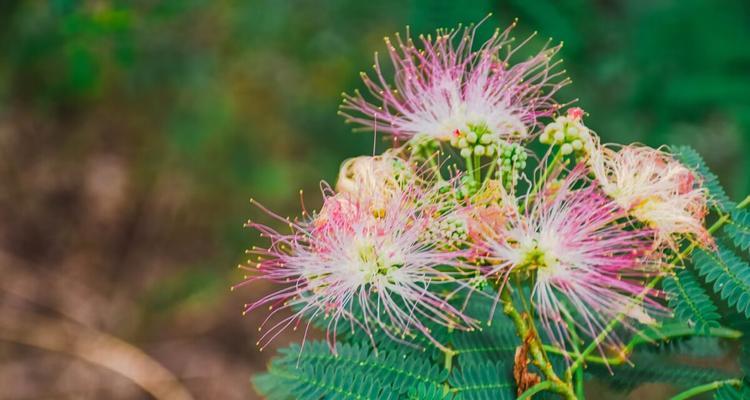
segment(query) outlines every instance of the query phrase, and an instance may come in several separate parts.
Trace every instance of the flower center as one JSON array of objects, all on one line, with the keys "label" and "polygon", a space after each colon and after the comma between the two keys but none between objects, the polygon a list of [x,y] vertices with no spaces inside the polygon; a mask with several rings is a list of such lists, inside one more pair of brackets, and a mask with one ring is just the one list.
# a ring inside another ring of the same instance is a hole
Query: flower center
[{"label": "flower center", "polygon": [[549,267],[553,267],[559,264],[559,259],[556,257],[548,250],[543,249],[535,240],[532,245],[525,248],[522,254],[522,259],[518,266],[520,268],[529,271],[537,269],[543,269]]},{"label": "flower center", "polygon": [[402,264],[397,262],[393,257],[388,257],[374,244],[368,243],[361,246],[358,251],[359,261],[359,269],[364,274],[366,281],[371,282],[375,280],[379,277],[389,277],[393,271],[402,266]]}]

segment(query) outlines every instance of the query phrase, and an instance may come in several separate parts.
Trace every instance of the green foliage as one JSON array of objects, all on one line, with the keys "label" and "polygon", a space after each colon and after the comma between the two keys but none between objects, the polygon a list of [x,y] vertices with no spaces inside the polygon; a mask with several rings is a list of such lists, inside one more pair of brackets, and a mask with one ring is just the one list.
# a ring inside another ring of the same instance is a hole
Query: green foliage
[{"label": "green foliage", "polygon": [[689,146],[679,146],[672,149],[675,155],[684,164],[695,171],[703,180],[703,185],[707,188],[711,198],[720,208],[729,210],[735,207],[727,195],[718,178],[708,167],[699,153]]},{"label": "green foliage", "polygon": [[706,333],[711,328],[719,327],[719,320],[720,316],[718,310],[692,273],[686,269],[681,269],[671,276],[666,278],[663,283],[663,289],[667,294],[670,307],[674,312],[676,319],[686,321],[694,325],[696,332]]},{"label": "green foliage", "polygon": [[605,377],[605,381],[614,388],[618,390],[628,391],[644,383],[667,383],[683,387],[693,386],[732,377],[733,376],[725,371],[681,364],[661,356],[647,353],[635,353],[630,360],[633,365],[625,365],[613,367],[611,373],[606,367],[599,365],[590,367],[590,371],[598,376]]},{"label": "green foliage", "polygon": [[505,364],[501,362],[496,363],[488,362],[483,363],[474,363],[465,365],[460,371],[451,375],[449,383],[456,391],[460,395],[462,400],[502,400],[514,398],[514,386],[509,369]]},{"label": "green foliage", "polygon": [[[389,339],[382,333],[374,332],[377,350],[373,349],[369,341],[359,335],[343,335],[333,355],[328,344],[322,341],[307,342],[303,349],[298,343],[281,350],[266,372],[255,377],[252,382],[261,394],[272,400],[283,400],[295,398],[360,398],[365,399],[398,398],[426,400],[475,399],[510,399],[515,391],[508,360],[512,360],[518,341],[513,332],[508,319],[499,313],[493,320],[493,324],[476,331],[445,333],[447,341],[454,349],[453,367],[450,372],[443,365],[444,359],[434,356],[435,346],[425,348],[400,344]],[[372,385],[383,389],[379,392],[366,392]],[[480,307],[487,307],[490,302],[478,301]],[[330,378],[330,374],[342,376],[336,379]]]},{"label": "green foliage", "polygon": [[[441,385],[447,378],[447,370],[442,369],[416,351],[411,352],[405,351],[398,353],[381,351],[376,353],[366,345],[341,343],[336,346],[336,354],[332,353],[330,348],[326,342],[316,341],[306,344],[303,349],[298,343],[280,351],[280,356],[273,361],[267,373],[256,377],[254,382],[259,391],[269,398],[285,399],[289,394],[302,398],[316,399],[328,395],[334,395],[340,398],[385,399]],[[420,389],[419,385],[427,385]]]},{"label": "green foliage", "polygon": [[713,283],[713,290],[731,306],[735,306],[738,312],[743,313],[746,318],[750,318],[750,266],[725,246],[718,244],[718,252],[711,252],[704,249],[697,249],[693,257],[696,268],[708,283]]},{"label": "green foliage", "polygon": [[746,251],[750,248],[750,212],[743,210],[736,210],[731,213],[732,218],[730,224],[725,227],[724,231],[733,241],[736,246]]},{"label": "green foliage", "polygon": [[717,390],[714,394],[714,400],[743,400],[750,399],[750,387],[746,384],[739,388],[731,386],[723,386]]},{"label": "green foliage", "polygon": [[[280,381],[274,384],[276,388],[282,385],[288,386],[283,390],[277,393],[282,397],[272,397],[271,392],[265,395],[270,399],[288,399],[311,400],[324,398],[329,399],[369,399],[386,400],[398,398],[392,388],[374,376],[369,375],[354,376],[343,366],[335,365],[327,367],[305,364],[293,369],[277,370],[272,367],[267,373]],[[268,384],[267,379],[260,384]]]},{"label": "green foliage", "polygon": [[726,351],[721,342],[718,338],[709,336],[689,336],[685,337],[672,338],[668,340],[660,340],[649,343],[646,343],[641,346],[641,351],[657,353],[664,356],[677,355],[696,358],[709,357],[715,357],[723,355]]},{"label": "green foliage", "polygon": [[455,398],[454,393],[450,391],[444,386],[440,386],[420,383],[416,386],[409,389],[408,396],[408,400],[451,400]]},{"label": "green foliage", "polygon": [[497,362],[512,359],[515,350],[520,343],[511,324],[499,324],[492,327],[486,327],[480,331],[472,332],[463,332],[457,333],[452,336],[452,343],[455,350],[459,356],[459,362],[463,365],[469,365],[488,361]]}]

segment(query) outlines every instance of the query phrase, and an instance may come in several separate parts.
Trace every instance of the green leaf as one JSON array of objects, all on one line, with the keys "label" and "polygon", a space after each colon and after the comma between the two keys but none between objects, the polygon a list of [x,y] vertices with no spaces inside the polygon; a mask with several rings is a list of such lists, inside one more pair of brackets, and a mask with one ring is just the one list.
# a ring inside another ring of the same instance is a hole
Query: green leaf
[{"label": "green leaf", "polygon": [[750,266],[730,250],[722,245],[718,245],[718,252],[709,252],[703,249],[697,249],[693,257],[695,265],[700,275],[704,277],[707,283],[713,283],[713,290],[731,306],[736,307],[737,311],[744,314],[746,318],[750,318]]},{"label": "green leaf", "polygon": [[[432,362],[423,352],[407,346],[401,346],[400,351],[373,351],[368,343],[338,343],[335,355],[324,341],[308,342],[303,348],[297,343],[279,351],[280,355],[271,364],[268,373],[257,376],[254,381],[259,393],[274,399],[287,399],[290,393],[295,398],[309,395],[315,398],[334,396],[338,398],[389,398],[420,390],[417,386],[434,387],[441,387],[448,378],[448,371]],[[325,376],[330,374],[345,376],[341,379],[335,379]],[[373,392],[372,385],[383,390]]]},{"label": "green leaf", "polygon": [[276,375],[267,371],[266,373],[262,373],[255,376],[251,380],[257,392],[263,395],[267,400],[294,400],[294,397],[291,392],[290,387],[285,379],[281,379]]},{"label": "green leaf", "polygon": [[420,384],[410,389],[408,393],[408,400],[452,400],[454,397],[454,393],[450,391],[445,385],[439,386],[420,383]]},{"label": "green leaf", "polygon": [[326,367],[319,365],[302,364],[298,367],[293,369],[276,369],[272,366],[269,370],[269,374],[282,381],[281,384],[289,385],[289,392],[293,394],[293,399],[306,400],[315,400],[323,398],[340,399],[375,399],[389,400],[398,398],[397,393],[384,381],[373,375],[356,375],[344,367],[339,365]]},{"label": "green leaf", "polygon": [[750,248],[750,212],[743,210],[734,210],[732,213],[732,219],[729,225],[724,227],[724,231],[733,241],[736,246],[746,251]]},{"label": "green leaf", "polygon": [[750,387],[746,384],[744,384],[739,388],[731,386],[723,386],[714,392],[714,400],[743,400],[750,399]]},{"label": "green leaf", "polygon": [[673,149],[674,155],[683,163],[704,179],[703,184],[707,189],[712,200],[721,208],[727,210],[734,208],[733,204],[727,195],[718,178],[709,168],[699,153],[689,146],[678,146]]},{"label": "green leaf", "polygon": [[691,272],[685,268],[677,271],[674,275],[666,278],[663,283],[663,288],[668,296],[669,306],[674,310],[675,318],[686,321],[694,326],[697,332],[706,333],[712,328],[719,327],[719,320],[720,316],[716,306]]},{"label": "green leaf", "polygon": [[721,343],[721,337],[735,340],[741,338],[743,334],[741,331],[723,327],[713,328],[701,335],[697,333],[692,325],[683,321],[677,322],[668,322],[657,325],[649,326],[639,331],[633,340],[640,352],[648,352],[664,356],[675,355],[695,357],[720,357],[726,352]]},{"label": "green leaf", "polygon": [[482,363],[467,364],[456,370],[451,376],[449,382],[452,387],[462,400],[509,400],[515,398],[514,387],[510,369],[502,362],[494,363],[486,362]]},{"label": "green leaf", "polygon": [[685,365],[668,360],[661,356],[647,353],[635,353],[630,360],[633,365],[625,365],[613,367],[611,373],[605,366],[597,365],[590,365],[589,371],[602,378],[615,389],[626,391],[631,390],[643,383],[668,383],[683,387],[692,386],[733,377],[726,372],[716,369]]},{"label": "green leaf", "polygon": [[453,347],[456,352],[461,365],[465,365],[487,361],[497,362],[512,359],[515,351],[520,343],[512,324],[509,320],[507,324],[501,323],[494,323],[489,326],[483,326],[481,330],[470,332],[457,332],[452,335],[452,341]]}]

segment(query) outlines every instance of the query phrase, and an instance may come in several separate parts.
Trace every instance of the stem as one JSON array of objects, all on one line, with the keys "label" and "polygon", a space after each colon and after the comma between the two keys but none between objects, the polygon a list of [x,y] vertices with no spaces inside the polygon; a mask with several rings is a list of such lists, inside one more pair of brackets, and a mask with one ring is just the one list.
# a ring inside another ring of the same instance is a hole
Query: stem
[{"label": "stem", "polygon": [[519,400],[523,400],[531,398],[535,394],[545,390],[550,390],[553,385],[552,381],[545,381],[537,384],[527,390],[516,399]]},{"label": "stem", "polygon": [[484,181],[485,182],[491,179],[498,162],[498,158],[492,158],[492,161],[491,161],[485,176]]},{"label": "stem", "polygon": [[537,366],[547,379],[548,385],[549,389],[562,395],[565,399],[572,400],[576,399],[572,389],[558,377],[551,365],[548,363],[537,334],[530,330],[523,317],[515,308],[512,302],[508,288],[501,293],[501,299],[503,302],[503,310],[511,319],[516,327],[517,333],[522,341],[531,335],[533,339],[529,343],[529,352],[532,356],[534,365]]},{"label": "stem", "polygon": [[454,356],[458,353],[452,349],[448,349],[443,351],[444,355],[445,355],[444,362],[444,368],[448,371],[450,372],[452,368],[452,363]]},{"label": "stem", "polygon": [[435,157],[437,153],[435,153],[435,154],[427,156],[428,161],[437,179],[442,182],[444,179],[440,170],[440,169],[435,160]]},{"label": "stem", "polygon": [[474,164],[476,167],[474,171],[474,178],[477,183],[481,183],[481,157],[476,155],[474,155]]},{"label": "stem", "polygon": [[474,179],[474,168],[471,154],[470,156],[464,158],[466,163],[468,176]]},{"label": "stem", "polygon": [[575,389],[578,400],[585,400],[584,383],[584,376],[582,368],[577,368],[575,376]]},{"label": "stem", "polygon": [[[730,339],[738,339],[742,337],[742,332],[727,328],[710,328],[708,335],[695,335],[695,329],[686,325],[681,324],[673,328],[670,326],[666,326],[668,332],[654,331],[654,334],[643,332],[633,338],[623,349],[618,356],[604,358],[599,356],[589,355],[584,357],[584,361],[610,365],[619,365],[625,362],[626,358],[638,344],[649,343],[655,340],[665,340],[685,336],[706,336]],[[559,349],[553,346],[545,345],[542,348],[547,352],[562,355],[571,358],[577,358],[576,354]]]},{"label": "stem", "polygon": [[729,380],[715,381],[707,384],[696,386],[690,389],[684,391],[672,397],[670,400],[684,400],[708,392],[716,390],[724,386],[740,386],[742,382],[738,379],[727,379]]},{"label": "stem", "polygon": [[[577,358],[581,356],[580,350],[578,344],[581,340],[577,333],[573,318],[567,310],[563,304],[562,308],[563,314],[567,320],[568,330],[571,335],[571,342],[573,349],[573,351]],[[565,373],[565,379],[572,385],[572,372],[580,370],[579,368],[575,370],[568,369]]]},{"label": "stem", "polygon": [[533,199],[541,187],[546,181],[551,173],[563,157],[562,153],[558,150],[554,157],[552,159],[547,166],[541,177],[534,186],[529,194],[529,200]]},{"label": "stem", "polygon": [[[655,278],[649,283],[635,300],[626,310],[618,314],[592,342],[586,347],[579,358],[575,362],[570,365],[569,370],[573,371],[580,366],[588,355],[596,349],[601,342],[606,338],[623,319],[626,313],[641,302],[650,290],[654,288],[659,281],[664,277],[660,276]],[[694,242],[676,256],[670,264],[672,267],[680,261],[690,254],[698,245]],[[712,226],[708,228],[708,233],[713,233],[727,223],[730,218],[729,214],[725,214],[716,221]],[[738,204],[736,208],[743,208],[750,205],[750,194],[742,202]]]}]

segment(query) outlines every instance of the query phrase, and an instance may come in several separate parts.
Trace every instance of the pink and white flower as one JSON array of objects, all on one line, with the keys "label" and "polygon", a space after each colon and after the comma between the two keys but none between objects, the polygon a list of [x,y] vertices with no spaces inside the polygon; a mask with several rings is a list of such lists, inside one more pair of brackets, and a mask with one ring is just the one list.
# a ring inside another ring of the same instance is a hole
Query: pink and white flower
[{"label": "pink and white flower", "polygon": [[404,40],[397,34],[395,44],[388,38],[384,39],[395,71],[393,83],[389,83],[376,55],[374,80],[362,72],[362,79],[374,98],[373,102],[368,101],[358,92],[353,95],[345,95],[341,113],[350,122],[407,140],[417,136],[444,141],[449,140],[452,135],[465,135],[474,130],[492,134],[496,140],[517,141],[528,137],[539,124],[538,118],[552,115],[559,107],[552,96],[570,81],[561,77],[565,71],[557,71],[558,61],[552,61],[560,46],[545,49],[525,61],[511,65],[511,58],[530,38],[513,48],[514,39],[510,35],[515,23],[503,31],[498,30],[477,49],[473,49],[476,27],[437,31],[435,36],[420,36],[417,44],[408,34]]},{"label": "pink and white flower", "polygon": [[704,227],[704,219],[707,213],[707,191],[693,172],[666,152],[648,147],[632,145],[623,147],[617,151],[605,146],[600,146],[590,154],[590,166],[603,191],[639,220],[657,231],[659,240],[676,248],[676,240],[681,236],[688,236],[705,244],[711,243],[710,236]]},{"label": "pink and white flower", "polygon": [[429,233],[433,226],[440,225],[444,217],[436,203],[423,200],[437,194],[415,184],[388,188],[390,196],[373,196],[371,191],[327,193],[322,212],[309,220],[298,222],[287,222],[292,232],[286,235],[256,222],[248,224],[270,240],[269,248],[253,248],[250,253],[259,257],[254,267],[245,266],[255,274],[242,283],[264,280],[280,284],[285,287],[247,305],[245,313],[265,305],[273,308],[263,326],[282,310],[289,309],[294,313],[272,324],[258,344],[264,346],[288,326],[299,327],[303,316],[311,320],[327,319],[327,337],[333,348],[341,325],[363,330],[370,338],[375,329],[380,329],[395,340],[409,342],[410,337],[421,332],[439,346],[443,346],[432,338],[428,324],[438,324],[460,329],[471,329],[474,321],[450,304],[447,299],[438,294],[441,288],[450,291],[455,290],[457,267],[462,267],[463,250],[439,248]]},{"label": "pink and white flower", "polygon": [[[554,176],[547,181],[539,194],[532,198],[528,195],[520,201],[528,202],[526,210],[508,215],[504,229],[496,234],[487,236],[486,249],[493,263],[488,269],[488,274],[506,282],[511,274],[519,273],[531,278],[532,285],[531,298],[540,316],[541,326],[555,344],[563,348],[573,339],[566,325],[570,322],[587,337],[595,338],[616,315],[623,313],[631,321],[646,323],[654,322],[650,314],[664,311],[653,298],[654,293],[645,288],[645,278],[660,273],[660,263],[652,253],[654,242],[654,233],[651,229],[637,228],[629,224],[627,212],[584,178],[584,165],[579,165],[561,182]],[[613,345],[618,343],[617,337],[611,333],[603,343]],[[646,301],[642,304],[636,299],[645,295]],[[510,197],[507,202],[516,201]]]},{"label": "pink and white flower", "polygon": [[336,191],[340,193],[350,193],[362,198],[366,198],[375,203],[385,201],[396,192],[402,190],[407,184],[418,184],[418,171],[410,162],[397,156],[394,151],[387,151],[381,155],[375,156],[361,156],[348,159],[341,166],[336,185]]}]

